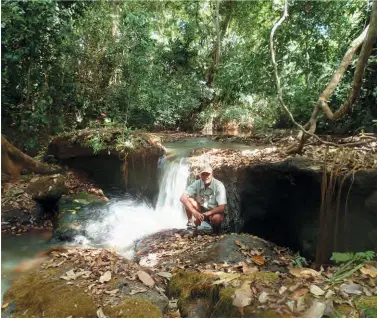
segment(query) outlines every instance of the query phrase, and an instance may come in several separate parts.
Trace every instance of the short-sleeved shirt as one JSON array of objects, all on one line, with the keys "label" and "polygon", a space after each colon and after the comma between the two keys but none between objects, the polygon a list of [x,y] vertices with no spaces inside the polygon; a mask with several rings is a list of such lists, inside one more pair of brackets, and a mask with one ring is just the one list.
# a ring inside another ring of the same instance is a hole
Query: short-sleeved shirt
[{"label": "short-sleeved shirt", "polygon": [[193,197],[199,202],[201,206],[207,209],[212,209],[217,207],[220,205],[226,205],[227,203],[226,192],[224,184],[220,181],[214,178],[213,177],[211,183],[206,189],[202,180],[198,179],[188,186],[185,192],[189,197]]}]

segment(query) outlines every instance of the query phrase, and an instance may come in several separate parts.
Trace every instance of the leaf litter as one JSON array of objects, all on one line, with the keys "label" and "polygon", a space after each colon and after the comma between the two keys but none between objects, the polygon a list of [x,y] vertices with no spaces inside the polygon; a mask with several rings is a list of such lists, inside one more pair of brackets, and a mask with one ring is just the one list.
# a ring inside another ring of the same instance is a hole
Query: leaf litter
[{"label": "leaf litter", "polygon": [[[200,273],[213,274],[213,285],[217,285],[221,289],[230,285],[236,289],[232,301],[233,305],[243,314],[244,308],[250,305],[264,309],[274,309],[285,316],[314,316],[332,310],[328,302],[335,304],[349,303],[353,308],[353,299],[363,295],[377,295],[377,287],[373,284],[371,275],[360,270],[337,284],[330,284],[328,280],[336,270],[336,266],[329,267],[325,270],[319,271],[309,268],[294,268],[294,254],[285,249],[276,246],[271,250],[258,247],[251,247],[247,244],[240,245],[234,242],[234,247],[239,250],[244,260],[236,263],[216,262],[201,259],[203,253],[207,253],[210,248],[227,235],[216,236],[203,234],[195,237],[186,236],[186,233],[177,231],[166,231],[145,238],[136,245],[139,252],[134,260],[127,260],[121,255],[110,249],[103,249],[68,247],[64,250],[51,251],[49,255],[50,259],[41,265],[41,271],[53,266],[67,269],[60,278],[74,285],[85,287],[85,291],[96,299],[115,305],[119,302],[123,292],[119,287],[115,287],[110,284],[116,280],[127,280],[130,289],[124,293],[131,296],[147,292],[152,289],[156,289],[164,295],[169,283],[176,270],[183,269],[190,269]],[[277,282],[271,283],[258,280],[246,281],[240,279],[244,276],[273,271],[277,273]],[[140,265],[141,259],[147,260],[151,254],[156,262],[153,266],[146,268]],[[254,256],[263,257],[265,261],[263,265],[256,265],[250,258]],[[178,313],[174,310],[169,316],[177,317]],[[182,245],[188,249],[182,251]],[[253,236],[245,235],[247,239]],[[117,274],[112,270],[116,268]]]}]

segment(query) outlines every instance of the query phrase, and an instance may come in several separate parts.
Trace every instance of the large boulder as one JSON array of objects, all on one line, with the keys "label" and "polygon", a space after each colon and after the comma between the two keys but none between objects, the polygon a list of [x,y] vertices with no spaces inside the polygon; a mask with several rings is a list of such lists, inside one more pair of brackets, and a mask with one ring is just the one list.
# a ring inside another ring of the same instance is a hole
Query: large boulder
[{"label": "large boulder", "polygon": [[58,212],[54,221],[54,233],[52,238],[52,242],[67,241],[72,241],[76,236],[85,235],[86,224],[101,215],[101,210],[107,202],[104,199],[88,193],[82,192],[74,195],[64,196],[58,201]]},{"label": "large boulder", "polygon": [[67,194],[68,190],[65,184],[65,177],[59,173],[54,175],[46,176],[39,176],[32,179],[29,184],[25,191],[31,195],[33,199],[37,201],[48,202],[56,202],[60,199],[63,194]]}]

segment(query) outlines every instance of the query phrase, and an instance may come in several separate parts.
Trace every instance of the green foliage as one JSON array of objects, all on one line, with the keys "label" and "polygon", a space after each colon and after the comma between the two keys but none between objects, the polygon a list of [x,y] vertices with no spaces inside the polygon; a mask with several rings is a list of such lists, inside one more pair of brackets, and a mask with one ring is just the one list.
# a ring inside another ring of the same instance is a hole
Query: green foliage
[{"label": "green foliage", "polygon": [[[281,16],[281,2],[259,1],[220,1],[220,58],[217,66],[215,59],[217,32],[215,25],[215,3],[204,0],[171,2],[125,1],[121,2],[101,1],[64,2],[55,0],[13,1],[2,1],[2,104],[3,112],[2,123],[4,128],[17,127],[25,137],[25,148],[38,145],[38,136],[91,127],[118,125],[146,129],[201,128],[212,118],[217,126],[232,123],[240,127],[252,126],[255,131],[282,123],[282,111],[276,100],[276,91],[269,49],[269,33],[274,22]],[[366,2],[357,0],[337,1],[295,1],[290,1],[289,17],[276,34],[276,52],[281,75],[285,101],[298,121],[306,122],[311,114],[313,105],[338,66],[349,44],[366,25],[370,8]],[[367,131],[376,130],[377,106],[377,53],[375,49],[369,61],[359,100],[349,116],[334,123],[322,121],[318,124],[319,130],[340,133],[363,129]],[[354,62],[329,102],[334,110],[342,104],[348,95],[355,67]],[[102,145],[100,139],[93,142],[98,150]]]},{"label": "green foliage", "polygon": [[347,252],[345,253],[333,252],[332,255],[333,256],[329,259],[337,263],[342,263],[352,261],[369,261],[373,259],[375,255],[375,251],[365,251],[367,252],[361,252],[353,253]]},{"label": "green foliage", "polygon": [[363,314],[364,317],[365,315],[365,318],[376,318],[377,316],[377,309],[376,307],[360,306],[360,310],[362,310]]},{"label": "green foliage", "polygon": [[331,282],[335,282],[340,281],[346,278],[362,267],[366,261],[372,260],[375,256],[375,251],[365,251],[367,252],[347,253],[343,253],[333,252],[332,257],[329,259],[342,264],[339,268],[329,280]]},{"label": "green foliage", "polygon": [[305,265],[307,265],[307,263],[306,259],[299,254],[294,258],[293,262],[296,267],[301,268]]}]

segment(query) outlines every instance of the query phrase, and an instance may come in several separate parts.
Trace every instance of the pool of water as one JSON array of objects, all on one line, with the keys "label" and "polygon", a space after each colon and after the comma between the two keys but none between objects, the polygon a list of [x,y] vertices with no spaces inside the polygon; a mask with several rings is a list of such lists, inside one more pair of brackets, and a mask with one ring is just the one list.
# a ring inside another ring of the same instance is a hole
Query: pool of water
[{"label": "pool of water", "polygon": [[50,246],[48,242],[52,235],[52,231],[46,230],[34,230],[34,231],[17,236],[2,236],[1,241],[1,301],[3,301],[3,296],[5,292],[9,287],[11,280],[19,276],[13,272],[14,268],[22,261],[33,257],[40,252]]},{"label": "pool of water", "polygon": [[170,158],[181,157],[187,157],[191,151],[202,148],[221,149],[228,149],[249,150],[253,150],[258,147],[254,145],[249,145],[227,141],[217,141],[207,137],[196,137],[194,138],[188,138],[184,140],[171,142],[164,142],[163,145],[166,148],[168,157]]}]

